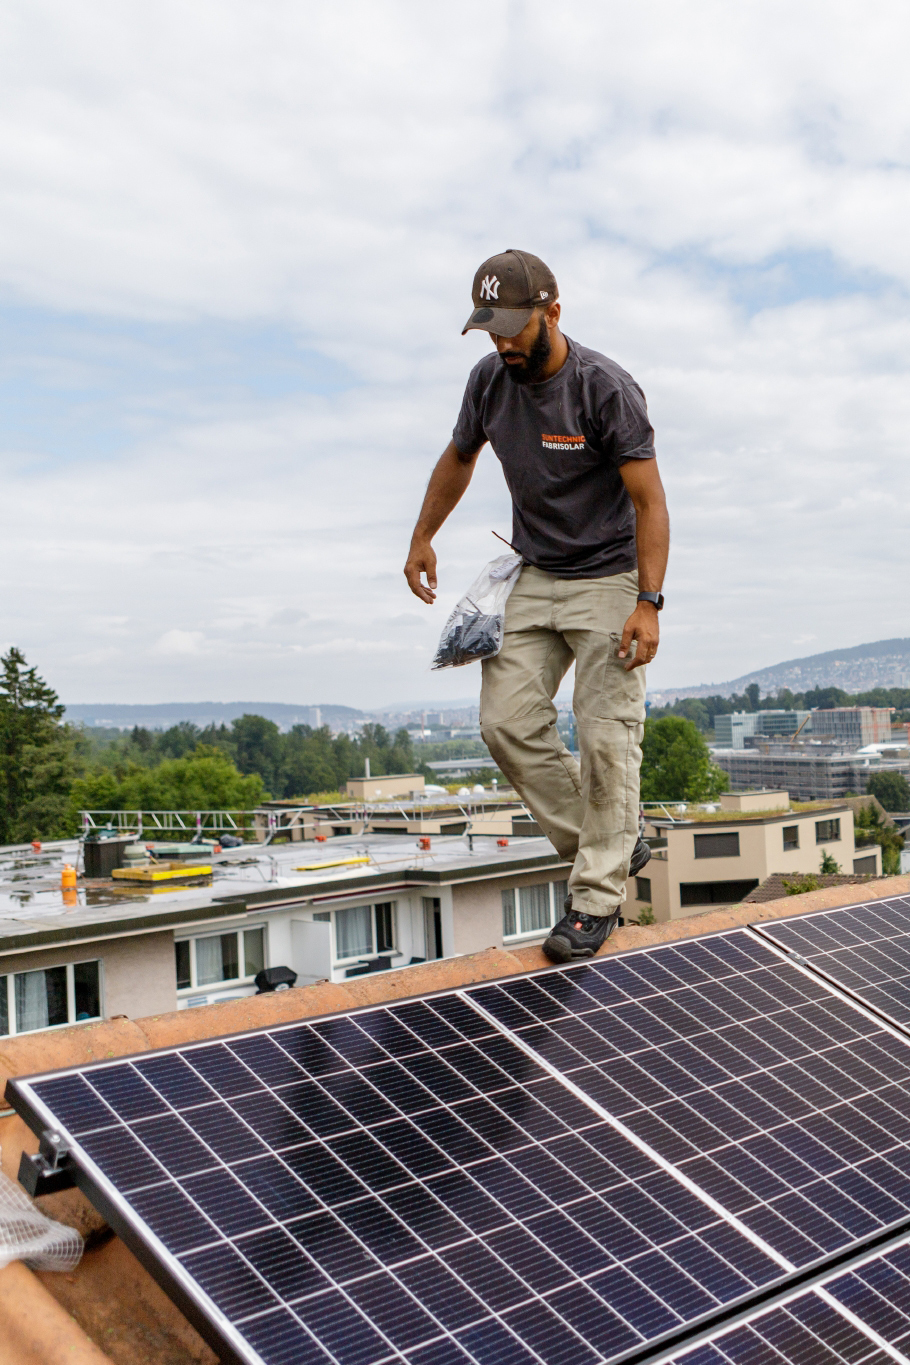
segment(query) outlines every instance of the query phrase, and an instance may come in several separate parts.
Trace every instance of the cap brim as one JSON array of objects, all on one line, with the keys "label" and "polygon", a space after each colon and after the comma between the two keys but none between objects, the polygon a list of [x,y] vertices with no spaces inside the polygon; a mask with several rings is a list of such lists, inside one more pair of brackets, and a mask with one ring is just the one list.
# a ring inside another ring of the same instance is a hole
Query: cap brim
[{"label": "cap brim", "polygon": [[481,307],[473,311],[463,329],[462,336],[469,330],[484,330],[496,335],[511,338],[519,334],[533,317],[534,308],[516,309]]}]

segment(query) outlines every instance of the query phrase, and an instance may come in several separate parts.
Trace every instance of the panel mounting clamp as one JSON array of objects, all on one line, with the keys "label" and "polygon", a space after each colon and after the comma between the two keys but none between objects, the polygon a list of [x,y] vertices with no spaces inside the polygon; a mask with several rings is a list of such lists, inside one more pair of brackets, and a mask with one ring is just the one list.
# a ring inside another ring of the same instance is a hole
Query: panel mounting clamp
[{"label": "panel mounting clamp", "polygon": [[45,1129],[41,1134],[38,1154],[22,1153],[18,1174],[19,1182],[30,1196],[34,1198],[74,1187],[76,1183],[76,1170],[64,1138],[60,1133],[52,1129]]}]

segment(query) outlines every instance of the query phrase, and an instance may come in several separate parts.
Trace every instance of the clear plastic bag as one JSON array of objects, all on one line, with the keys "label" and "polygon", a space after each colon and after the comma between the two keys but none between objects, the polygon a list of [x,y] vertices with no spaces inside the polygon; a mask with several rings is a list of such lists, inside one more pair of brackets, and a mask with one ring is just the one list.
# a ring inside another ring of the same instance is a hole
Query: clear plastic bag
[{"label": "clear plastic bag", "polygon": [[4,1267],[13,1260],[20,1259],[33,1269],[60,1272],[72,1271],[79,1262],[83,1249],[83,1240],[77,1231],[45,1216],[24,1191],[4,1173],[0,1171],[0,1267]]},{"label": "clear plastic bag", "polygon": [[488,563],[450,615],[444,628],[431,666],[432,670],[460,666],[497,655],[502,647],[505,608],[508,597],[518,579],[523,563],[522,557],[515,553],[501,556]]}]

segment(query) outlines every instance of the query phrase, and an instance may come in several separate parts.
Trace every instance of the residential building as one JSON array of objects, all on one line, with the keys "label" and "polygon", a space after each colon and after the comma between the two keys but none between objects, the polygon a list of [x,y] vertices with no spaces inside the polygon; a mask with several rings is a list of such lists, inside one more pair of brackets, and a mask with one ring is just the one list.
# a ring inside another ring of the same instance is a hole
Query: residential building
[{"label": "residential building", "polygon": [[845,871],[881,875],[881,849],[877,846],[856,848],[852,808],[846,803],[814,803],[810,808],[793,806],[787,791],[767,790],[722,794],[719,813],[693,808],[677,818],[652,813],[647,816],[645,833],[652,846],[652,858],[641,876],[631,880],[628,891],[628,917],[635,919],[646,904],[651,907],[656,921],[672,920],[698,912],[706,907],[738,903],[774,872],[797,877],[820,871],[822,855],[828,853]]},{"label": "residential building", "polygon": [[253,995],[259,970],[283,965],[297,973],[299,985],[323,979],[339,982],[378,970],[479,951],[493,945],[539,943],[561,914],[569,868],[527,819],[521,829],[524,808],[512,802],[500,813],[501,831],[482,823],[458,837],[406,840],[399,834],[337,837],[325,844],[288,843],[245,847],[213,855],[210,885],[137,889],[134,883],[110,880],[83,882],[76,891],[60,889],[62,863],[76,863],[79,846],[74,840],[34,854],[30,847],[0,851],[0,1032],[9,1035],[123,1014],[133,1017]]},{"label": "residential building", "polygon": [[757,736],[791,736],[802,727],[802,734],[811,729],[810,711],[776,709],[751,712],[735,712],[724,715],[716,715],[714,719],[714,741],[719,747],[738,750],[748,747],[747,740]]},{"label": "residential building", "polygon": [[787,789],[795,799],[802,801],[836,799],[850,793],[864,794],[869,777],[878,772],[894,771],[910,777],[910,758],[886,758],[879,754],[832,753],[829,748],[811,745],[799,751],[772,747],[766,752],[753,749],[731,750],[714,749],[712,760],[729,775],[731,787],[735,790],[774,787]]}]

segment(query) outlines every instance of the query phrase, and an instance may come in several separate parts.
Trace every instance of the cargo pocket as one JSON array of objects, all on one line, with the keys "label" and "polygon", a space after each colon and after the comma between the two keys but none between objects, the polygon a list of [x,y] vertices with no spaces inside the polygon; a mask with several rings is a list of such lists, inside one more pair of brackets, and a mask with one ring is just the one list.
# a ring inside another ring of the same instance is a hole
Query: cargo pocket
[{"label": "cargo pocket", "polygon": [[608,639],[600,693],[595,713],[599,719],[620,721],[629,724],[640,724],[644,719],[645,669],[626,670],[625,665],[629,658],[634,658],[637,651],[638,642],[633,640],[628,659],[620,659],[621,633],[611,632]]}]

